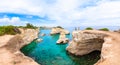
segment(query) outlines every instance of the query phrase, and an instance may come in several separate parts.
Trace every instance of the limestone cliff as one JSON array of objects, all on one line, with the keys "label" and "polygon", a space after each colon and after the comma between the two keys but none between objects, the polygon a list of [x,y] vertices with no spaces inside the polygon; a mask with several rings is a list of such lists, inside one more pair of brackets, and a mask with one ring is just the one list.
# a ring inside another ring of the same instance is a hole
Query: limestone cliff
[{"label": "limestone cliff", "polygon": [[30,58],[26,56],[24,56],[24,54],[20,52],[20,48],[24,46],[25,45],[26,45],[38,37],[38,30],[30,29],[21,29],[19,30],[23,33],[15,35],[5,35],[0,37],[0,59],[1,57],[0,61],[0,65],[39,65],[39,64],[35,62],[35,61]]},{"label": "limestone cliff", "polygon": [[69,31],[62,28],[59,28],[55,27],[53,28],[52,29],[52,30],[50,34],[55,34],[62,33],[69,34],[70,32]]},{"label": "limestone cliff", "polygon": [[105,41],[103,39],[104,35],[102,34],[95,34],[87,32],[81,31],[75,31],[72,33],[73,39],[74,40],[72,40],[67,48],[67,51],[73,54],[78,55],[84,55],[96,50],[101,50],[102,46],[102,43]]},{"label": "limestone cliff", "polygon": [[69,52],[76,55],[82,55],[87,54],[95,50],[101,50],[101,59],[94,65],[120,65],[120,58],[119,60],[120,56],[119,57],[120,53],[120,49],[119,51],[120,45],[120,35],[119,33],[111,32],[104,31],[90,30],[85,30],[83,31],[74,31],[72,35],[73,35],[73,39],[67,48],[68,52]]}]

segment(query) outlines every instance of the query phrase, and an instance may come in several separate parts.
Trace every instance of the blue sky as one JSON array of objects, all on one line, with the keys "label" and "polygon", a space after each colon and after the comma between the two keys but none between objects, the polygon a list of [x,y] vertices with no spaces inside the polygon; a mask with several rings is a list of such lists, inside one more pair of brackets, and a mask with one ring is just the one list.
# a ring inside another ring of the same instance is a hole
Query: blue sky
[{"label": "blue sky", "polygon": [[120,0],[2,0],[0,3],[0,25],[25,25],[27,23],[31,23],[38,26],[59,26],[57,25],[63,26],[67,26],[65,27],[72,26],[120,26]]}]

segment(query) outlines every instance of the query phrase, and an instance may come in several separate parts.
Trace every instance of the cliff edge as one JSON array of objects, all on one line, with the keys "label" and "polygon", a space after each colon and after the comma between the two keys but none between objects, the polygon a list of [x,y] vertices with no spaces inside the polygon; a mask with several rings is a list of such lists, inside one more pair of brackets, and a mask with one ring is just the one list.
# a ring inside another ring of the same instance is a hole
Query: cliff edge
[{"label": "cliff edge", "polygon": [[96,63],[94,64],[97,65],[120,65],[120,58],[119,60],[120,56],[119,57],[120,53],[120,49],[119,51],[120,45],[120,34],[115,32],[104,31],[90,30],[86,30],[82,31],[75,31],[71,34],[73,35],[73,39],[70,43],[66,49],[67,51],[75,55],[84,55],[89,53],[95,50],[100,50],[101,52],[101,56],[100,60]]},{"label": "cliff edge", "polygon": [[32,41],[38,37],[38,31],[40,30],[34,29],[21,29],[19,30],[23,33],[15,35],[8,35],[0,36],[0,65],[39,65],[39,64],[35,62],[35,61],[30,58],[26,56],[22,53],[20,52],[20,48],[23,47],[23,46],[28,44]]}]

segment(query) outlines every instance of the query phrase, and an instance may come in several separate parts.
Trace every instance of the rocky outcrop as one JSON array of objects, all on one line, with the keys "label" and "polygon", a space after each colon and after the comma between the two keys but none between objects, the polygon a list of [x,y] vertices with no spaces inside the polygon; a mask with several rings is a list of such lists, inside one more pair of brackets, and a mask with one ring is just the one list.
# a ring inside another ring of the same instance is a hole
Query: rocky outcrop
[{"label": "rocky outcrop", "polygon": [[73,39],[67,48],[68,52],[69,52],[75,55],[82,55],[87,54],[95,50],[101,50],[101,56],[100,60],[94,65],[120,65],[120,58],[119,60],[120,56],[119,57],[120,53],[120,49],[119,51],[120,45],[120,34],[118,33],[106,31],[89,30],[88,30],[83,30],[85,31],[77,31],[73,32]]},{"label": "rocky outcrop", "polygon": [[0,61],[0,65],[39,65],[39,64],[35,62],[35,61],[30,58],[26,56],[24,56],[24,54],[20,52],[20,48],[23,47],[23,46],[28,44],[32,41],[38,37],[38,30],[30,29],[20,29],[21,33],[22,34],[12,35],[5,35],[0,37],[0,59],[1,57]]},{"label": "rocky outcrop", "polygon": [[67,51],[73,54],[78,55],[84,55],[96,50],[101,50],[102,46],[103,41],[104,43],[103,37],[104,39],[104,35],[102,34],[97,34],[99,33],[95,34],[91,33],[82,31],[75,31],[72,33],[73,39],[74,40],[72,40],[67,48]]},{"label": "rocky outcrop", "polygon": [[70,32],[69,31],[64,29],[64,28],[63,28],[56,27],[52,28],[52,30],[50,34],[60,34],[59,38],[56,43],[59,44],[63,43],[61,44],[66,43],[70,40],[67,38],[66,39],[66,34],[70,34]]},{"label": "rocky outcrop", "polygon": [[59,28],[55,27],[53,28],[52,29],[52,30],[50,34],[60,34],[61,33],[70,34],[70,32],[69,31],[62,28]]},{"label": "rocky outcrop", "polygon": [[57,44],[61,44],[62,43],[63,44],[68,42],[69,41],[68,37],[67,39],[65,33],[60,33],[59,40],[58,38]]},{"label": "rocky outcrop", "polygon": [[94,65],[120,65],[120,34],[118,33],[119,34],[115,33],[111,33],[108,37],[104,37],[104,41],[105,41],[102,46],[101,53],[101,59]]}]

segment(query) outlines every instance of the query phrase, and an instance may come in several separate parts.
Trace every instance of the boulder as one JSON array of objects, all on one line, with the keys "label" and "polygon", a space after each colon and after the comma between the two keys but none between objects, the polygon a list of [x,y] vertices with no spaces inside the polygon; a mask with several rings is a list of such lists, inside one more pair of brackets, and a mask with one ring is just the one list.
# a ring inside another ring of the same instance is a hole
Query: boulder
[{"label": "boulder", "polygon": [[40,38],[39,38],[35,41],[38,42],[42,42],[44,40]]}]

